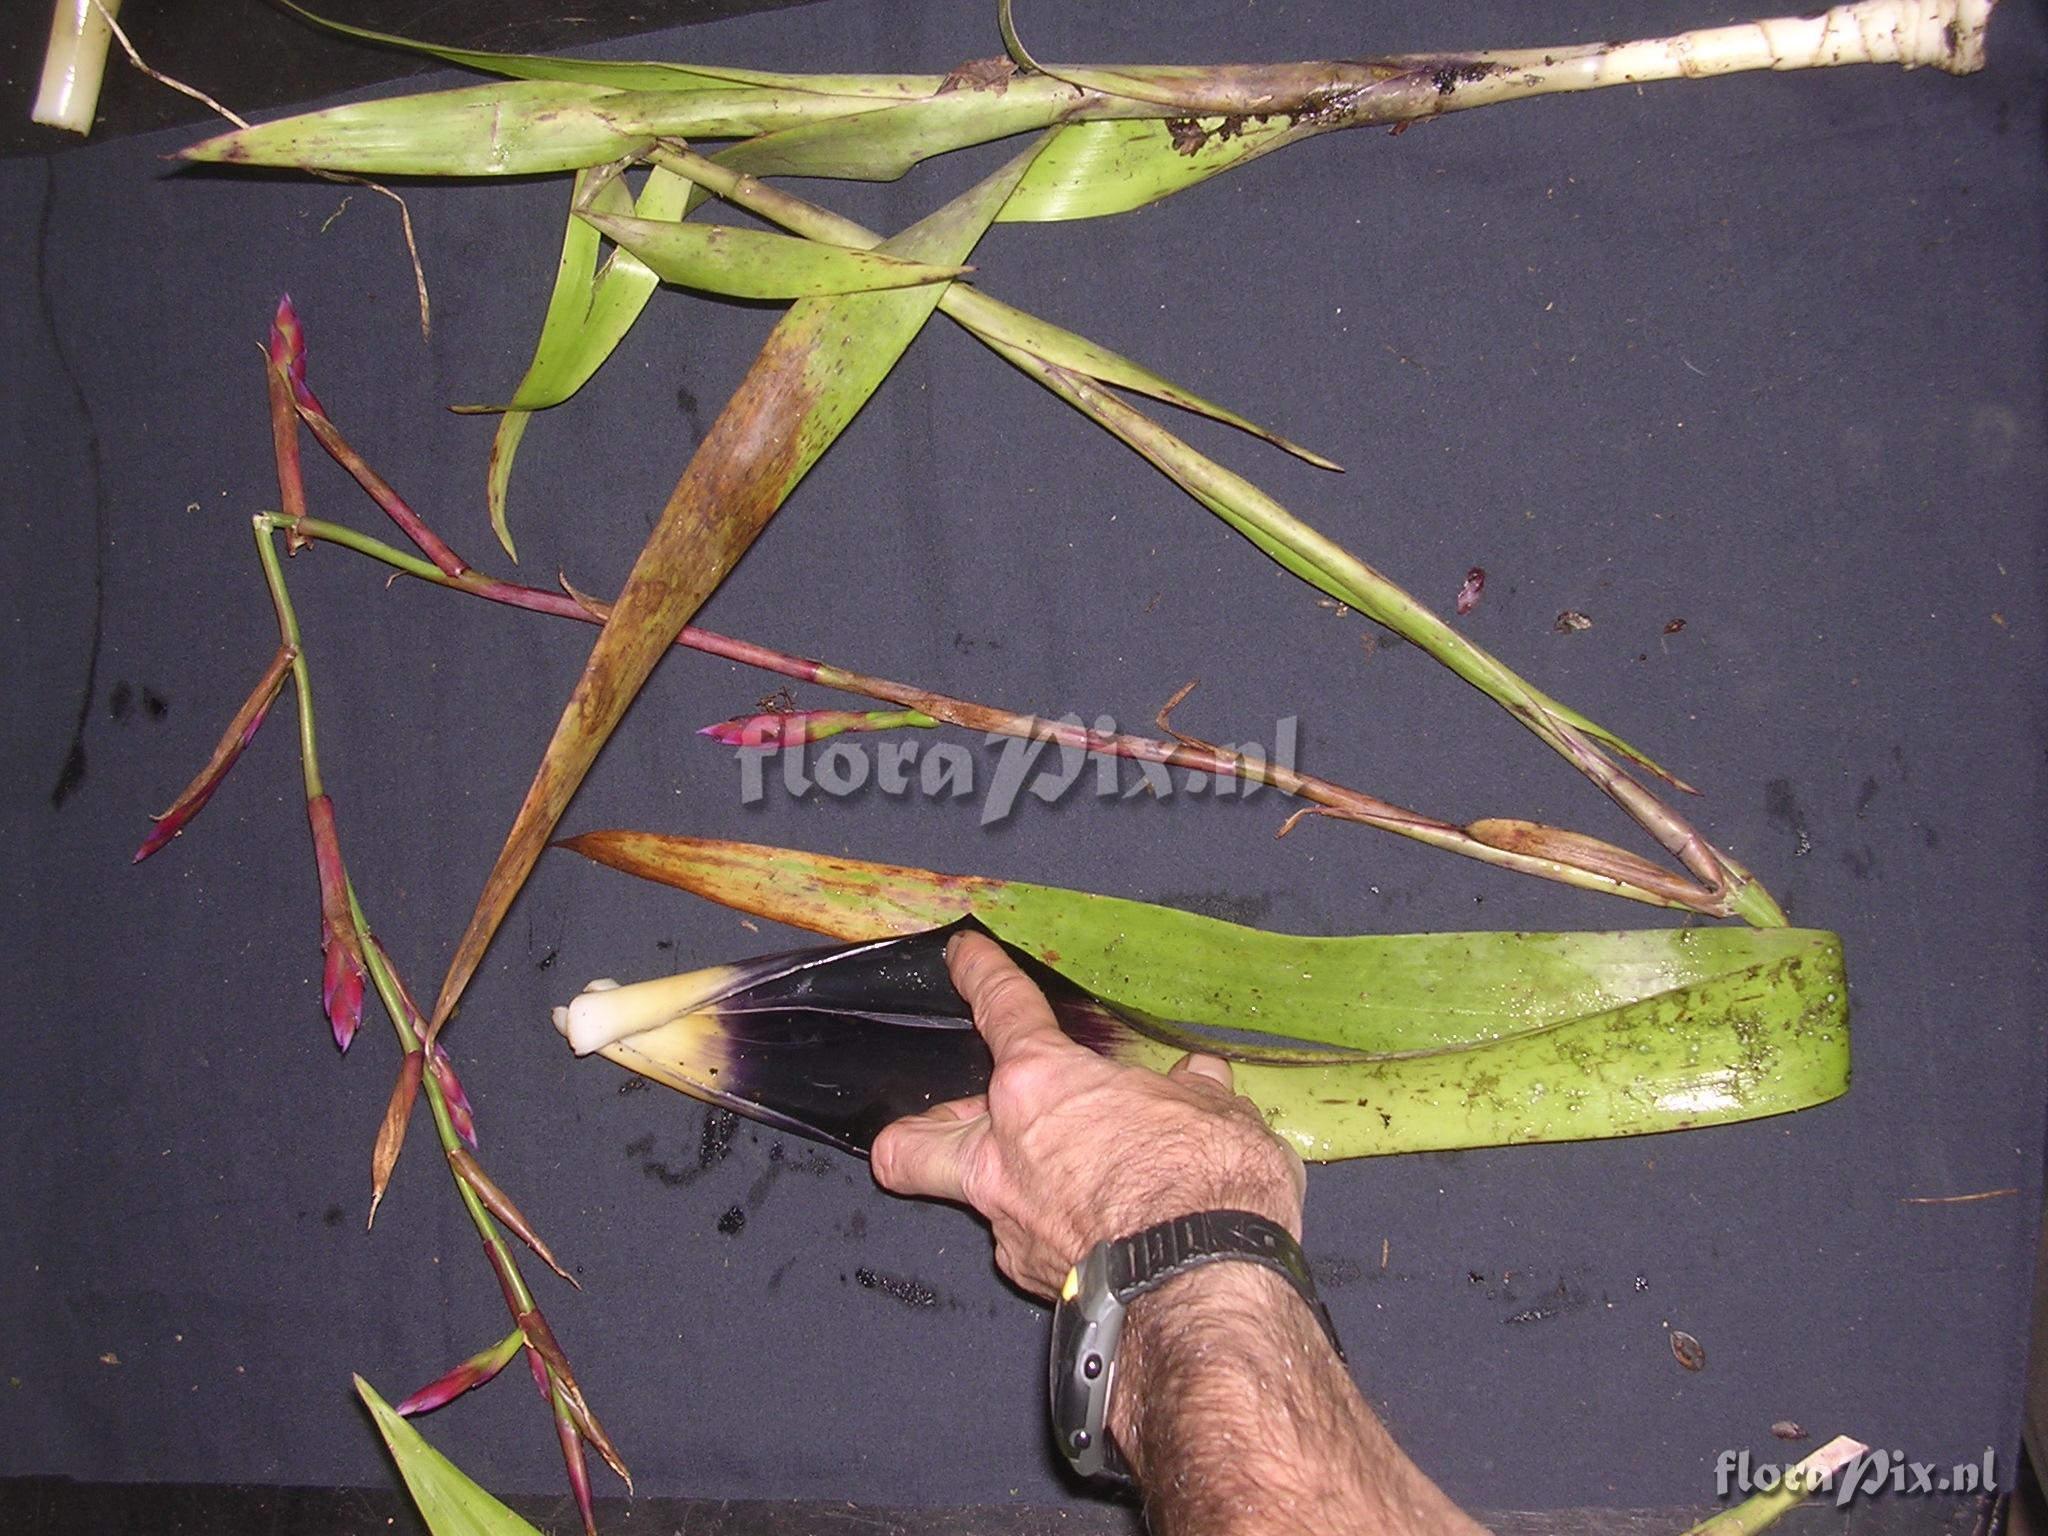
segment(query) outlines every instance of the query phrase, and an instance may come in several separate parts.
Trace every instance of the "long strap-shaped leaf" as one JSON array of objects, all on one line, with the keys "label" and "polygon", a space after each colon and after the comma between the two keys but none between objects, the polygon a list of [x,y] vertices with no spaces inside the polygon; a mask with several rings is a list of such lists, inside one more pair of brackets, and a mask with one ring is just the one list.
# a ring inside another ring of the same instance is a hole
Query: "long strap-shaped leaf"
[{"label": "long strap-shaped leaf", "polygon": [[[443,1025],[574,792],[662,652],[728,572],[791,490],[877,387],[931,314],[946,284],[801,300],[781,320],[686,469],[626,582],[554,733],[450,965],[435,1006],[433,1029]],[[954,265],[966,258],[1031,162],[1036,146],[882,247],[886,255]]]},{"label": "long strap-shaped leaf", "polygon": [[[1786,1112],[1837,1097],[1848,1085],[1847,993],[1838,938],[1810,930],[1681,929],[1610,933],[1467,933],[1320,938],[1271,933],[1136,901],[985,877],[963,876],[740,843],[611,831],[584,834],[566,845],[598,861],[764,916],[858,942],[937,928],[969,915],[1091,992],[1160,1018],[1215,1028],[1259,1031],[1367,1052],[1370,1058],[1277,1064],[1260,1052],[1236,1064],[1237,1084],[1309,1158],[1328,1158],[1666,1131]],[[1112,1053],[1163,1070],[1187,1045],[1129,1038]],[[656,1070],[652,1074],[691,1092],[711,1080]],[[624,1047],[606,1054],[643,1072],[651,1065]]]}]

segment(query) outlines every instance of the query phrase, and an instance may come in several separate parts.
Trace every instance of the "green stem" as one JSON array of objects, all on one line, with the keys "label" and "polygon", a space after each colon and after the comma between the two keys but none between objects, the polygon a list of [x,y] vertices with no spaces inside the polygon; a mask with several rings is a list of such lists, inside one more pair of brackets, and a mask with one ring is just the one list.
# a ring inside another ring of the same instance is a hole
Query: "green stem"
[{"label": "green stem", "polygon": [[262,568],[279,624],[281,643],[293,651],[292,674],[297,702],[302,765],[306,794],[310,801],[324,793],[317,755],[309,667],[301,640],[298,621],[285,584],[283,574],[271,534],[284,523],[270,514],[258,514],[253,520],[254,535]]}]

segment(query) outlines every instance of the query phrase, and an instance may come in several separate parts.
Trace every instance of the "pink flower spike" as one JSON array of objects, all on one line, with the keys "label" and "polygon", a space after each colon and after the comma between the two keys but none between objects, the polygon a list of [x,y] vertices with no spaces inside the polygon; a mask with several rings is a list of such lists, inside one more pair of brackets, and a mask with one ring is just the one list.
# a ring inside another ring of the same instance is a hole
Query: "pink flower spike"
[{"label": "pink flower spike", "polygon": [[821,740],[846,732],[868,732],[910,727],[931,728],[937,722],[918,710],[905,709],[868,711],[824,710],[767,713],[735,718],[699,729],[698,733],[722,744],[745,749],[775,750]]},{"label": "pink flower spike", "polygon": [[478,1145],[472,1109],[446,1052],[437,1043],[432,1053],[430,1069],[439,1087],[453,1127],[460,1138],[473,1148]]},{"label": "pink flower spike", "polygon": [[131,860],[139,863],[175,839],[206,804],[255,735],[279,693],[297,654],[289,647],[281,646],[254,688],[230,722],[205,766],[166,812],[153,818],[156,824]]},{"label": "pink flower spike", "polygon": [[566,1469],[582,1520],[586,1536],[597,1536],[589,1472],[577,1426],[561,1394],[552,1391],[550,1399]]},{"label": "pink flower spike", "polygon": [[466,1360],[440,1378],[415,1392],[397,1405],[395,1411],[403,1417],[432,1411],[468,1391],[489,1381],[518,1353],[523,1341],[520,1331],[515,1329],[498,1343]]},{"label": "pink flower spike", "polygon": [[267,351],[272,364],[282,371],[296,392],[303,388],[306,367],[304,333],[291,297],[288,293],[281,295],[274,315]]},{"label": "pink flower spike", "polygon": [[348,885],[330,798],[324,794],[308,799],[308,814],[314,843],[321,894],[322,921],[321,942],[326,957],[323,978],[323,1003],[339,1049],[346,1052],[360,1023],[366,975],[348,897]]}]

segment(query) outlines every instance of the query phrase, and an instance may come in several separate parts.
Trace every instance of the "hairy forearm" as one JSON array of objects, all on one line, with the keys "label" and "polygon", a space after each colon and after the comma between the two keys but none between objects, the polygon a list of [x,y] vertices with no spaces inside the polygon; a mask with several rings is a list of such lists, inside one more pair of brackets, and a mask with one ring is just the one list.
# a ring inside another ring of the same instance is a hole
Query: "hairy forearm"
[{"label": "hairy forearm", "polygon": [[1392,1533],[1423,1536],[1474,1536],[1481,1531],[1401,1452],[1362,1398],[1307,1307],[1282,1278],[1254,1265],[1226,1261],[1201,1268],[1134,1302],[1125,1326],[1110,1409],[1111,1429],[1143,1488],[1151,1528],[1161,1536],[1245,1536],[1249,1533],[1312,1531],[1340,1536]]}]

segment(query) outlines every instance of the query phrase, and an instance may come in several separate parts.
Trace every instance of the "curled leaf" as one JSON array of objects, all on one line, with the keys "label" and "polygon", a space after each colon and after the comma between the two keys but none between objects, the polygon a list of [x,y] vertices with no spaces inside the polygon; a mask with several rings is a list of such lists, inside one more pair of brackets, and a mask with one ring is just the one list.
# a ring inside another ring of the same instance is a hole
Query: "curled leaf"
[{"label": "curled leaf", "polygon": [[403,1417],[432,1411],[466,1392],[491,1380],[520,1350],[524,1343],[524,1334],[516,1327],[499,1342],[472,1356],[436,1380],[419,1389],[396,1405],[395,1412]]},{"label": "curled leaf", "polygon": [[[1164,1071],[1191,1050],[1232,1061],[1238,1087],[1305,1158],[1321,1160],[1413,1150],[1634,1134],[1784,1112],[1837,1095],[1846,1084],[1840,957],[1831,936],[1785,931],[1788,942],[1742,934],[1716,958],[1661,933],[1612,935],[1461,934],[1401,937],[1395,941],[1303,939],[1211,924],[1205,934],[1163,910],[1087,897],[1067,903],[1060,928],[1033,923],[1023,887],[1003,889],[1027,945],[1006,945],[1070,1039],[1116,1061]],[[939,929],[787,953],[586,993],[555,1013],[568,1043],[698,1098],[858,1154],[891,1120],[986,1091],[991,1060],[946,972],[945,942],[973,916]],[[1104,974],[1090,959],[1106,950],[1114,992],[1076,980]],[[1686,986],[1657,955],[1689,967],[1700,980]],[[1134,997],[1175,999],[1172,1013],[1140,1006]],[[1292,1039],[1249,1042],[1245,1029]]]},{"label": "curled leaf", "polygon": [[291,646],[281,646],[230,722],[205,765],[166,811],[152,818],[156,824],[131,860],[139,863],[176,838],[205,805],[254,737],[287,677],[297,654]]},{"label": "curled leaf", "polygon": [[[730,842],[610,832],[582,834],[565,845],[595,859],[769,918],[859,942],[914,934],[970,915],[1117,1009],[1199,1030],[1255,1031],[1365,1053],[1367,1058],[1239,1062],[1236,1084],[1309,1159],[1645,1133],[1784,1113],[1836,1097],[1848,1088],[1850,1045],[1840,939],[1814,930],[1717,928],[1606,933],[1467,933],[1326,938],[1266,932],[1164,907],[1077,891]],[[806,1076],[756,1033],[773,1022],[750,1014],[725,1017],[735,998],[713,971],[691,978],[619,988],[595,1008],[599,1018],[651,1004],[636,1022],[645,1032],[601,1047],[609,1058],[686,1092],[742,1098],[750,1083],[766,1085],[807,1123],[858,1112],[818,1097],[853,1071],[826,1040],[813,1047],[820,1070]],[[1187,1046],[1131,1023],[1113,1041],[1119,1058],[1165,1067]],[[924,1066],[901,1080],[887,1061],[861,1070],[892,1094],[923,1091]],[[833,1009],[865,1016],[896,1011],[838,997]],[[928,992],[947,1007],[941,966]],[[812,970],[828,979],[846,963],[827,960]],[[1229,1041],[1203,1048],[1231,1056]],[[920,1031],[936,1042],[944,1023]]]},{"label": "curled leaf", "polygon": [[338,1048],[346,1051],[360,1023],[366,974],[348,896],[348,881],[342,857],[331,799],[323,794],[309,798],[307,806],[320,884],[322,917],[321,943],[325,958],[322,999]]}]

